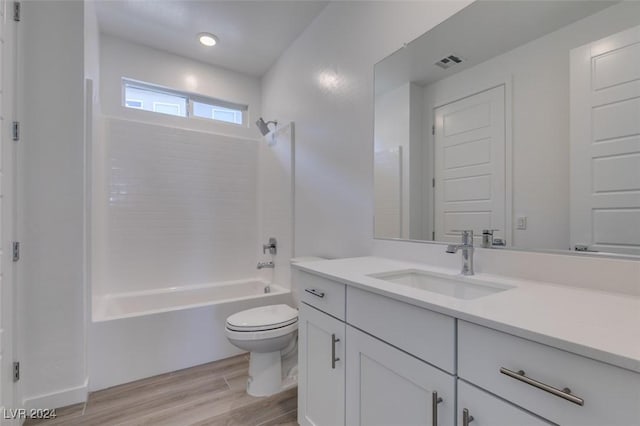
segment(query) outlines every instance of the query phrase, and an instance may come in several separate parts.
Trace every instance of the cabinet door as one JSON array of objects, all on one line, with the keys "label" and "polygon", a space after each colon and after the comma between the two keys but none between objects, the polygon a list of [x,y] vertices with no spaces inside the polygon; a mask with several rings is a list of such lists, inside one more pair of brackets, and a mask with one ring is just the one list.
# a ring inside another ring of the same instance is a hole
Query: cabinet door
[{"label": "cabinet door", "polygon": [[347,326],[347,374],[346,379],[347,397],[346,420],[348,425],[385,426],[417,425],[450,426],[454,425],[455,405],[454,377],[354,328]]},{"label": "cabinet door", "polygon": [[[477,388],[460,380],[458,382],[458,405],[459,409],[458,418],[458,426],[548,426],[552,424],[541,419]],[[467,410],[467,421],[465,421],[465,415],[464,410]]]},{"label": "cabinet door", "polygon": [[345,403],[345,327],[344,323],[303,303],[300,307],[299,318],[299,376],[298,399],[298,421],[300,425],[329,426],[337,426],[344,425]]}]

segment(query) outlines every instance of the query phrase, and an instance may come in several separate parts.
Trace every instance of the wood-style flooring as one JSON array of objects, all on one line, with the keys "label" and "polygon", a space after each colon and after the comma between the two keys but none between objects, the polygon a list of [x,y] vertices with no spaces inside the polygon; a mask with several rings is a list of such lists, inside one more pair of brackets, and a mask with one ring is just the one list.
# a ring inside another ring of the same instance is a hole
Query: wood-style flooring
[{"label": "wood-style flooring", "polygon": [[156,425],[161,426],[230,426],[234,425],[253,426],[297,426],[297,387],[271,397],[263,398],[252,397],[246,394],[245,386],[248,375],[248,354],[230,358],[125,384],[91,393],[86,403],[57,409],[57,418],[48,420],[28,419],[23,425],[110,426]]}]

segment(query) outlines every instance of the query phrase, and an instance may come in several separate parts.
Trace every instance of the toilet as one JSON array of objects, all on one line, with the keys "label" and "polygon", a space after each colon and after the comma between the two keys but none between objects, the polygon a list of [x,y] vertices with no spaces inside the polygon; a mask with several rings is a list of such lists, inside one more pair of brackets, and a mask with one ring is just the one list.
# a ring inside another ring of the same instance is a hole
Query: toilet
[{"label": "toilet", "polygon": [[[280,392],[297,385],[297,348],[298,310],[284,304],[259,307],[239,312],[228,317],[226,322],[225,333],[230,342],[237,347],[250,352],[249,378],[247,384],[247,394],[254,396],[269,396]],[[292,264],[302,262],[327,260],[319,257],[298,257],[290,260]]]},{"label": "toilet", "polygon": [[[247,394],[254,396],[269,396],[296,386],[298,382],[298,310],[286,305],[270,305],[239,312],[230,316],[225,327],[225,332],[230,342],[241,349],[249,352],[249,378],[247,382]],[[327,259],[309,256],[307,257],[296,257],[290,260],[291,263],[309,262]]]},{"label": "toilet", "polygon": [[[250,352],[249,377],[247,384],[247,394],[254,396],[269,396],[296,385],[297,373],[296,362],[297,349],[298,310],[284,304],[279,304],[255,308],[239,312],[228,317],[226,322],[225,333],[231,343],[240,348]],[[289,369],[283,377],[283,364],[286,358],[290,359],[294,357],[294,367]]]}]

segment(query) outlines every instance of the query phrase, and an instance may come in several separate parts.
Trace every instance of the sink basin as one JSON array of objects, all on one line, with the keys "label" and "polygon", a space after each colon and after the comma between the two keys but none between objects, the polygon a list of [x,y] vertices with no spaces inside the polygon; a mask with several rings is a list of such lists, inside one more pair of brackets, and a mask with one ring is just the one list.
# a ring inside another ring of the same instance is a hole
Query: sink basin
[{"label": "sink basin", "polygon": [[370,277],[418,289],[441,294],[460,299],[475,299],[508,290],[515,287],[500,284],[490,283],[466,277],[464,278],[457,278],[440,275],[418,270],[404,270],[373,274],[369,275]]}]

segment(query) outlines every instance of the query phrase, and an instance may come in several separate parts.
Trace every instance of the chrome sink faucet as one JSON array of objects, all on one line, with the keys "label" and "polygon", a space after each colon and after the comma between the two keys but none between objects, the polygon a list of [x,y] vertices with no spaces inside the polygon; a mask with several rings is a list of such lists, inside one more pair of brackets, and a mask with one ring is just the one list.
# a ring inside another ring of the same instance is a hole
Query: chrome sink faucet
[{"label": "chrome sink faucet", "polygon": [[473,260],[474,249],[473,242],[473,230],[464,230],[459,232],[463,233],[462,234],[462,243],[458,245],[448,245],[446,251],[448,253],[453,254],[461,249],[463,262],[461,271],[462,275],[474,275]]}]

